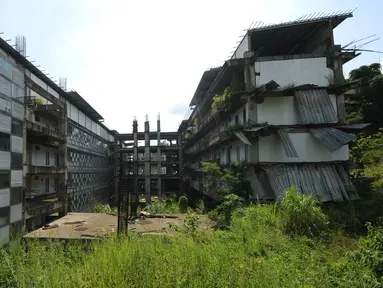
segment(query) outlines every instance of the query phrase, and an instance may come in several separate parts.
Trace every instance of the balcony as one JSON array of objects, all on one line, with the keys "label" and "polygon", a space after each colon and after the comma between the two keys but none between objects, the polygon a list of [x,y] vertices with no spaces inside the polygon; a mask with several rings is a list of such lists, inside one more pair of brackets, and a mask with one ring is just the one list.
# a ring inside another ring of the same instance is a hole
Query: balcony
[{"label": "balcony", "polygon": [[34,136],[47,136],[51,138],[53,138],[57,140],[64,141],[65,139],[64,135],[55,130],[45,127],[41,125],[28,120],[27,121],[27,130]]},{"label": "balcony", "polygon": [[219,143],[230,140],[234,134],[230,131],[221,131],[223,132],[219,132],[212,134],[212,135],[202,139],[191,147],[185,150],[185,153],[189,155],[193,155],[199,153],[208,149],[214,146]]}]

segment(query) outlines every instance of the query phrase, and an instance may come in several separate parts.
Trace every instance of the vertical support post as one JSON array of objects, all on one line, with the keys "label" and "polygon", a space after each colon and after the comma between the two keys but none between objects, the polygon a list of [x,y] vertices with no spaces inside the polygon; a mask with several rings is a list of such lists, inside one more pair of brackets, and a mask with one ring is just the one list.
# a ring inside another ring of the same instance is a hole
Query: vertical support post
[{"label": "vertical support post", "polygon": [[136,215],[138,206],[140,201],[139,197],[138,186],[138,167],[137,163],[138,159],[138,138],[137,134],[138,130],[138,124],[136,119],[134,119],[133,124],[133,142],[134,140],[133,147],[133,171],[132,175],[133,179],[133,189],[132,202],[131,213],[132,215]]},{"label": "vertical support post", "polygon": [[149,123],[148,118],[146,115],[145,128],[145,156],[144,154],[145,164],[144,170],[145,178],[145,189],[146,203],[149,204],[151,203],[151,183],[150,179],[151,181],[150,175],[151,177],[150,164],[151,159],[150,150],[150,146],[149,127]]},{"label": "vertical support post", "polygon": [[180,190],[180,195],[183,195],[184,191],[183,178],[183,160],[182,141],[182,134],[180,133],[178,133],[177,141],[178,151],[179,152],[178,161],[179,180],[180,182],[179,186]]},{"label": "vertical support post", "polygon": [[58,184],[59,183],[58,187],[59,201],[61,202],[62,206],[59,212],[59,216],[62,217],[66,215],[68,210],[68,202],[67,183],[68,179],[67,160],[67,140],[68,134],[67,130],[68,126],[67,115],[67,104],[63,103],[64,108],[60,108],[59,131],[63,137],[63,141],[60,141],[59,148],[59,155],[58,159],[59,167],[63,170],[64,174],[59,174]]},{"label": "vertical support post", "polygon": [[113,171],[114,173],[113,178],[114,190],[113,201],[117,206],[118,204],[119,199],[118,184],[118,178],[119,174],[118,167],[118,133],[119,132],[115,131],[114,136],[114,144],[113,165]]},{"label": "vertical support post", "polygon": [[158,178],[157,183],[158,181],[158,197],[161,202],[163,200],[162,187],[162,179],[161,162],[162,164],[161,155],[161,149],[160,145],[161,145],[160,124],[160,114],[158,114],[157,125],[157,164]]}]

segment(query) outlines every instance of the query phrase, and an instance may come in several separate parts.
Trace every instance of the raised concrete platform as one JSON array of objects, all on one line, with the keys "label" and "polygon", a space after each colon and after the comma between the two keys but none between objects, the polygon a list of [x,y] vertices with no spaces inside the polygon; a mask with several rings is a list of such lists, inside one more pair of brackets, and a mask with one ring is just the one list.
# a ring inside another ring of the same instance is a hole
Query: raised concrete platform
[{"label": "raised concrete platform", "polygon": [[68,213],[67,215],[50,223],[49,226],[55,228],[45,229],[41,228],[29,233],[24,236],[24,238],[53,239],[93,239],[102,236],[109,235],[117,231],[117,216],[103,213]]}]

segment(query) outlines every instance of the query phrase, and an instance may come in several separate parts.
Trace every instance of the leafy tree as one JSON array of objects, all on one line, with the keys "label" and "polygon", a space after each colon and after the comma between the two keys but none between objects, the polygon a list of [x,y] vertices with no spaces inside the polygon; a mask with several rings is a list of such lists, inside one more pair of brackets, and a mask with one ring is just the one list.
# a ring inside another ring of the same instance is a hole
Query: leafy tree
[{"label": "leafy tree", "polygon": [[351,71],[349,75],[349,81],[360,80],[360,84],[356,94],[349,97],[346,101],[346,110],[350,122],[357,122],[372,123],[371,129],[375,130],[383,126],[383,108],[383,76],[381,72],[381,66],[379,63],[375,63],[368,66],[365,65]]}]

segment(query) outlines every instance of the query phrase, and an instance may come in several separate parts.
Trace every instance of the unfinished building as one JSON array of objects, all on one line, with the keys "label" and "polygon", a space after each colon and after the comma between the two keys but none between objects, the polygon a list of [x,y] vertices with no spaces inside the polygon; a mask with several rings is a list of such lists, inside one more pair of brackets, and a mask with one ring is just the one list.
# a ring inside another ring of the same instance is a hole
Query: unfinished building
[{"label": "unfinished building", "polygon": [[102,122],[103,118],[75,91],[68,92],[54,82],[25,57],[25,46],[23,51],[15,49],[0,37],[0,243],[7,243],[13,234],[18,235],[23,234],[23,227],[26,226],[27,230],[43,225],[50,214],[57,213],[62,216],[68,211],[90,211],[97,202],[108,201],[112,188],[112,176],[109,145],[114,143],[113,134]]},{"label": "unfinished building", "polygon": [[[161,201],[164,196],[175,195],[179,195],[180,191],[180,177],[182,176],[179,168],[182,162],[182,157],[180,141],[180,135],[176,132],[161,132],[160,118],[158,115],[156,131],[150,131],[148,116],[144,123],[144,132],[138,132],[138,123],[136,119],[133,122],[133,133],[121,134],[115,132],[114,139],[114,147],[115,155],[114,159],[115,183],[115,198],[119,198],[119,191],[129,197],[124,200],[129,201],[135,208],[140,201],[141,197],[144,198],[146,203],[151,203],[152,196],[158,197]],[[120,205],[125,205],[121,202]]]},{"label": "unfinished building", "polygon": [[259,27],[248,30],[230,60],[226,61],[223,66],[205,71],[190,103],[190,107],[193,111],[189,119],[183,121],[179,130],[184,139],[184,179],[192,193],[200,193],[219,201],[219,195],[203,189],[203,185],[207,180],[201,169],[200,161],[214,161],[221,165],[227,166],[235,161],[247,163],[245,175],[251,186],[251,199],[256,200],[278,199],[286,188],[293,185],[302,193],[313,194],[323,201],[342,201],[356,199],[358,196],[348,176],[347,165],[349,158],[349,143],[356,138],[348,133],[360,129],[367,125],[346,125],[344,100],[345,94],[355,83],[344,84],[342,65],[359,55],[352,51],[343,51],[340,45],[335,45],[334,41],[333,30],[347,18],[352,17],[351,12],[312,19],[293,21],[288,23]]}]

